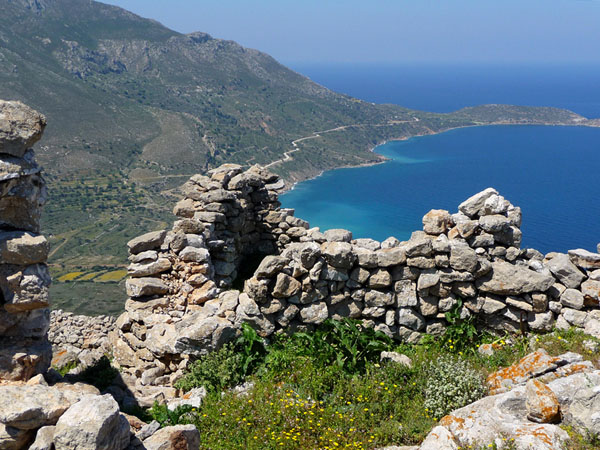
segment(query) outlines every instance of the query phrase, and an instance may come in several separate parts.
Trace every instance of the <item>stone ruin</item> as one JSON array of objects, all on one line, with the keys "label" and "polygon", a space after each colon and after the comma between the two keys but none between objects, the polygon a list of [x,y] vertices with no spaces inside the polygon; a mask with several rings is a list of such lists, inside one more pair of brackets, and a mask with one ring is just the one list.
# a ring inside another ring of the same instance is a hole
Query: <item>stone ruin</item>
[{"label": "stone ruin", "polygon": [[47,240],[39,234],[41,209],[46,200],[46,189],[44,180],[41,175],[41,168],[37,165],[31,148],[41,137],[46,121],[44,117],[21,103],[0,101],[0,380],[26,380],[36,374],[44,372],[50,365],[51,349],[47,336],[50,319],[48,292],[50,277],[46,263],[49,248]]},{"label": "stone ruin", "polygon": [[546,332],[557,328],[579,327],[600,338],[600,254],[579,250],[544,255],[534,249],[521,249],[521,211],[491,187],[461,203],[456,214],[434,209],[423,217],[423,231],[415,231],[406,243],[390,237],[381,243],[371,239],[354,239],[348,230],[330,230],[323,232],[294,216],[294,210],[280,208],[277,194],[285,187],[278,177],[257,166],[244,171],[238,165],[224,165],[203,175],[195,175],[181,188],[185,197],[173,209],[178,218],[171,229],[148,233],[129,242],[130,260],[126,312],[121,315],[110,338],[115,357],[124,372],[135,378],[140,393],[178,380],[189,361],[220,346],[235,336],[244,322],[251,324],[265,338],[281,330],[309,330],[329,318],[353,317],[397,339],[415,343],[426,333],[441,336],[447,325],[445,313],[460,307],[460,317],[477,316],[479,325],[494,332]]},{"label": "stone ruin", "polygon": [[[44,117],[18,102],[0,102],[0,448],[111,448],[118,449],[199,448],[200,434],[191,424],[158,429],[158,423],[146,424],[121,412],[118,406],[147,406],[164,401],[170,408],[182,403],[199,405],[205,392],[201,388],[182,396],[173,386],[191,360],[220,346],[237,335],[242,323],[249,323],[265,338],[279,331],[310,330],[328,318],[352,317],[397,339],[416,343],[424,333],[440,335],[447,326],[445,312],[457,309],[462,317],[476,316],[480,326],[496,332],[542,331],[575,326],[600,339],[600,254],[581,250],[543,255],[532,249],[521,250],[521,211],[490,188],[461,203],[456,214],[434,209],[423,218],[423,231],[416,231],[408,241],[356,239],[346,229],[321,232],[279,205],[278,196],[285,184],[263,168],[226,165],[190,179],[182,188],[185,198],[174,207],[178,219],[171,229],[148,233],[129,242],[130,260],[126,312],[118,318],[77,316],[59,311],[49,312],[48,242],[39,233],[40,209],[46,200],[45,186],[31,149],[45,127]],[[538,441],[567,442],[569,436],[556,425],[527,423],[523,412],[514,408],[526,392],[528,413],[531,381],[522,376],[537,377],[559,395],[560,411],[566,411],[565,421],[594,430],[596,414],[590,404],[596,400],[600,371],[573,352],[553,358],[540,350],[491,377],[495,395],[487,397],[442,419],[419,449],[456,449],[455,440],[472,445],[483,437],[515,432],[517,445],[529,446],[533,435]],[[108,349],[123,370],[103,393],[91,385],[73,382],[48,369],[52,353],[48,335],[57,348],[75,354],[83,367],[89,367]],[[464,416],[479,422],[470,435],[453,426]],[[55,328],[47,334],[51,320]]]}]

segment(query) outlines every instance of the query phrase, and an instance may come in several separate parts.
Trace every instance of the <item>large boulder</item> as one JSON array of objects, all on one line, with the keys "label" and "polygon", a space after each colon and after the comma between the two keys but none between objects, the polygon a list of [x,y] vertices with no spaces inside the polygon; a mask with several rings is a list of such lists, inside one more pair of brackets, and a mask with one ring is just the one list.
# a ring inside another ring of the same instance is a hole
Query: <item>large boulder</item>
[{"label": "large boulder", "polygon": [[0,423],[7,426],[27,430],[33,430],[46,425],[54,425],[60,416],[71,406],[71,402],[57,388],[40,385],[26,386],[0,386]]},{"label": "large boulder", "polygon": [[44,116],[20,102],[16,101],[6,101],[0,100],[0,153],[8,154],[13,156],[22,157],[28,148],[37,142],[41,137],[46,124],[46,120]]},{"label": "large boulder", "polygon": [[558,254],[548,262],[547,266],[555,277],[556,276],[560,283],[561,283],[568,288],[576,289],[580,286],[582,281],[587,277],[572,263],[570,257],[565,254]]},{"label": "large boulder", "polygon": [[522,266],[513,264],[501,260],[497,260],[492,263],[492,270],[486,275],[478,279],[476,282],[477,287],[482,291],[502,295],[519,295],[534,292],[543,292],[548,290],[555,282],[554,278],[550,275],[539,273]]},{"label": "large boulder", "polygon": [[69,450],[73,449],[84,450],[123,450],[129,445],[130,437],[130,428],[129,423],[125,417],[119,413],[119,407],[116,401],[109,394],[101,396],[93,395],[85,396],[66,411],[57,422],[54,432],[54,444],[56,450]]}]

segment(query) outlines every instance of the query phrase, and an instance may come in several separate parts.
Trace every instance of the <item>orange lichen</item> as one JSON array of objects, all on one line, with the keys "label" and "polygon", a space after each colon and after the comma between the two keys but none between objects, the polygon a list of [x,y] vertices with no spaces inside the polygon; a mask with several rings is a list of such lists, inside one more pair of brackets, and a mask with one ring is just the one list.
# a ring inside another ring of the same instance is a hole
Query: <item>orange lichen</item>
[{"label": "orange lichen", "polygon": [[546,444],[550,446],[552,445],[552,439],[547,433],[546,429],[542,426],[536,427],[536,428],[525,426],[517,429],[515,433],[518,436],[533,436]]},{"label": "orange lichen", "polygon": [[493,373],[488,376],[486,381],[490,389],[490,394],[493,395],[500,392],[503,387],[503,382],[508,380],[514,383],[516,381],[522,382],[529,378],[535,373],[542,372],[545,367],[551,368],[560,359],[551,357],[543,350],[539,350],[524,357],[516,364]]},{"label": "orange lichen", "polygon": [[440,425],[441,425],[448,428],[452,427],[454,425],[456,429],[459,429],[464,428],[465,420],[466,419],[461,418],[451,415],[445,415],[440,421]]}]

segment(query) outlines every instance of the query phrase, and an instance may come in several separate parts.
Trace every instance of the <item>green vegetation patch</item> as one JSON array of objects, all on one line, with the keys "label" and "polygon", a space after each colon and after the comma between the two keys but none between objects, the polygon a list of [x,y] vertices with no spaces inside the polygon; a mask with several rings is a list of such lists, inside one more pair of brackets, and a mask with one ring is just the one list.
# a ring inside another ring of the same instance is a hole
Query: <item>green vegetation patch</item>
[{"label": "green vegetation patch", "polygon": [[[595,356],[585,349],[584,341],[593,339],[576,330],[559,331],[543,336],[492,336],[475,330],[465,345],[456,341],[463,332],[469,335],[472,323],[456,320],[445,335],[438,338],[427,337],[418,345],[400,344],[350,319],[340,321],[328,320],[313,332],[276,335],[267,345],[247,324],[240,339],[192,364],[187,375],[178,382],[178,387],[187,390],[202,386],[207,387],[208,395],[200,408],[182,407],[170,412],[165,406],[156,405],[148,412],[164,426],[192,422],[201,432],[201,449],[229,449],[233,448],[266,449],[344,448],[369,449],[391,445],[415,445],[421,442],[444,413],[476,400],[485,394],[484,378],[491,372],[514,363],[537,348],[543,348],[553,355],[575,350],[591,361]],[[378,360],[381,350],[396,351],[410,357],[413,367]],[[571,430],[575,449],[593,448],[593,437],[580,436]],[[479,354],[478,347],[484,343],[492,343],[496,351],[491,357]],[[510,436],[506,436],[507,444],[510,450]]]}]

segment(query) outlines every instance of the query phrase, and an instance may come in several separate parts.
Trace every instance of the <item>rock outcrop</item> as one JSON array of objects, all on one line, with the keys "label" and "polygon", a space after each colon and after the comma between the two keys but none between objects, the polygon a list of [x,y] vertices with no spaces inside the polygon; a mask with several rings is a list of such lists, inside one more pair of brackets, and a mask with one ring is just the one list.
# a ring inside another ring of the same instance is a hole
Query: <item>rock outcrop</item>
[{"label": "rock outcrop", "polygon": [[185,198],[175,205],[174,213],[179,217],[172,229],[148,233],[129,242],[130,262],[126,311],[119,319],[111,340],[117,360],[125,372],[156,386],[178,379],[189,360],[217,348],[237,334],[243,321],[252,325],[264,337],[282,329],[309,329],[330,318],[351,317],[402,341],[417,342],[424,333],[442,334],[447,324],[445,314],[454,309],[463,317],[476,316],[480,325],[495,332],[550,331],[555,325],[560,328],[574,326],[600,336],[600,283],[595,261],[600,255],[581,251],[543,255],[534,249],[521,249],[521,211],[491,187],[464,201],[456,214],[436,209],[424,215],[423,230],[414,232],[408,241],[353,239],[349,230],[320,230],[293,216],[295,211],[281,208],[276,193],[284,186],[276,176],[257,166],[244,172],[240,166],[227,165],[193,177],[182,188]]},{"label": "rock outcrop", "polygon": [[559,425],[568,425],[583,434],[600,429],[600,373],[591,362],[585,362],[580,355],[569,353],[553,358],[541,349],[524,358],[518,363],[491,375],[488,380],[491,395],[443,417],[421,445],[418,450],[457,450],[461,448],[486,448],[493,446],[497,448],[550,450],[568,448],[569,434]]},{"label": "rock outcrop", "polygon": [[50,319],[48,291],[50,283],[50,277],[46,263],[49,247],[45,238],[39,234],[41,209],[46,200],[46,189],[40,168],[36,163],[31,145],[40,139],[46,122],[44,116],[21,103],[0,101],[0,380],[26,380],[38,373],[44,372],[50,364],[51,350],[47,335]]}]

